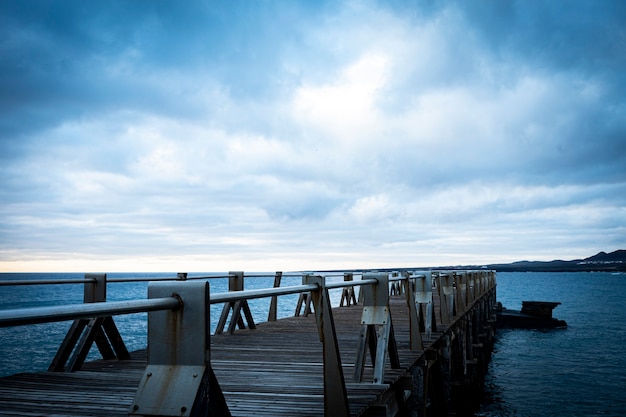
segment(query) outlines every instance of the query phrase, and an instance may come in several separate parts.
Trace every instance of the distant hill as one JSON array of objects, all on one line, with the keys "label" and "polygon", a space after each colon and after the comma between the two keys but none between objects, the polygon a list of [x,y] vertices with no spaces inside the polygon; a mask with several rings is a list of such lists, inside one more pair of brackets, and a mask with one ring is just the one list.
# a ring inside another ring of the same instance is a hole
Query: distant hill
[{"label": "distant hill", "polygon": [[507,264],[496,264],[484,265],[489,269],[493,269],[503,272],[520,272],[524,271],[541,272],[546,272],[605,271],[626,272],[626,250],[618,250],[608,253],[602,252],[587,258],[567,261],[561,260],[555,260],[546,262],[538,261],[520,261]]}]

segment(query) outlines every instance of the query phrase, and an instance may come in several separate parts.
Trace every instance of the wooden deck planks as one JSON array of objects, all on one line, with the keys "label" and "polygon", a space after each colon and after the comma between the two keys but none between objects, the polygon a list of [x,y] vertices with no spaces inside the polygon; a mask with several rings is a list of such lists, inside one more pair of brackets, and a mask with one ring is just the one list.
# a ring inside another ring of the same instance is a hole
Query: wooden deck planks
[{"label": "wooden deck planks", "polygon": [[[257,330],[238,330],[232,335],[216,335],[211,338],[211,359],[213,368],[233,416],[323,416],[323,376],[322,347],[313,315],[306,317],[294,317],[257,325]],[[48,373],[20,374],[0,379],[0,416],[126,416],[130,407],[146,364],[146,351],[134,352],[130,361],[98,361],[86,364],[81,371],[70,373]],[[388,386],[396,384],[408,368],[419,360],[423,352],[408,350],[409,328],[405,298],[391,297],[391,312],[401,366],[401,370],[392,370],[387,367],[384,384],[352,383],[352,376],[358,338],[362,308],[358,306],[335,308],[333,313],[352,416],[360,416],[381,397]],[[365,381],[372,378],[371,366],[366,364]],[[442,334],[436,333],[430,343]]]}]

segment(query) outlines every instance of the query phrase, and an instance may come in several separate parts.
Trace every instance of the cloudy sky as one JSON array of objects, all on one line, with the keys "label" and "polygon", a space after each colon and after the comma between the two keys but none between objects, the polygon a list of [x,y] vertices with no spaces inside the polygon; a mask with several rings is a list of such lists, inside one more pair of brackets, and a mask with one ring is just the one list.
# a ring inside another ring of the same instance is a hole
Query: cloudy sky
[{"label": "cloudy sky", "polygon": [[0,1],[0,271],[259,271],[476,264],[522,260],[574,259],[626,247],[626,1],[467,1],[414,0],[410,1],[18,1]]}]

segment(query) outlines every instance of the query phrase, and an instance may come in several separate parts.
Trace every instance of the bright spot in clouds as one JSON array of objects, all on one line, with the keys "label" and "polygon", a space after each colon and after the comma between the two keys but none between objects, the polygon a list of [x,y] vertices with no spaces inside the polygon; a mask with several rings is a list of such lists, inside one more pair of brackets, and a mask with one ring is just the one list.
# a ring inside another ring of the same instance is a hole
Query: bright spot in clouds
[{"label": "bright spot in clouds", "polygon": [[376,106],[382,95],[388,77],[386,59],[382,56],[363,56],[355,63],[340,72],[337,80],[333,80],[329,85],[315,86],[303,86],[296,91],[293,109],[295,119],[303,122],[305,128],[309,127],[315,129],[322,135],[335,140],[357,141],[368,140],[362,134],[376,129],[380,122]]},{"label": "bright spot in clouds", "polygon": [[0,271],[158,271],[293,270],[477,264],[525,259],[572,259],[626,247],[626,60],[624,56],[626,7],[621,1],[592,2],[576,1],[486,3],[478,1],[424,2],[294,2],[230,3],[78,2],[28,3],[11,0],[0,2],[0,171]]}]

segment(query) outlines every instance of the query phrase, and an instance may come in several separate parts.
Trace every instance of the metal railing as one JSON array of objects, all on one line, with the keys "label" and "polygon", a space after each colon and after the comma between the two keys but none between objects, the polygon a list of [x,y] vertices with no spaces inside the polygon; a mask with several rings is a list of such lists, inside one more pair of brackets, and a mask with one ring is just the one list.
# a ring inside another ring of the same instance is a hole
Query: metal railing
[{"label": "metal railing", "polygon": [[125,301],[115,301],[103,303],[90,303],[70,305],[28,308],[9,310],[0,310],[0,327],[4,327],[54,322],[61,321],[87,319],[117,315],[129,314],[168,309],[179,309],[182,305],[180,300],[174,297],[167,298]]},{"label": "metal railing", "polygon": [[[130,415],[179,415],[182,408],[189,410],[209,407],[209,398],[221,405],[224,415],[229,415],[222,393],[212,371],[210,361],[210,305],[224,303],[224,308],[215,334],[221,333],[229,316],[231,322],[228,331],[233,332],[237,326],[243,327],[242,312],[247,319],[249,328],[254,328],[252,315],[247,304],[248,300],[296,294],[312,306],[323,348],[325,415],[330,416],[350,416],[346,387],[332,315],[329,290],[361,288],[360,300],[363,306],[359,342],[352,381],[363,384],[366,357],[372,356],[373,380],[366,383],[382,384],[387,363],[394,369],[400,366],[389,306],[390,293],[406,298],[410,320],[410,347],[414,350],[424,350],[424,339],[430,340],[439,325],[449,325],[455,316],[461,316],[488,293],[494,292],[494,302],[485,303],[484,310],[475,314],[491,315],[491,304],[495,304],[495,273],[491,271],[404,271],[398,272],[357,273],[362,279],[353,281],[353,275],[343,274],[344,282],[327,283],[325,276],[302,274],[302,285],[279,287],[282,273],[246,277],[276,277],[273,288],[244,290],[244,272],[232,272],[223,276],[190,277],[179,273],[176,278],[159,278],[149,281],[147,300],[106,302],[106,282],[139,282],[147,278],[106,278],[106,274],[87,274],[83,280],[54,280],[54,283],[81,283],[85,285],[85,304],[9,310],[0,310],[0,327],[68,320],[75,320],[58,353],[50,370],[74,370],[80,367],[98,332],[106,332],[109,340],[117,338],[111,316],[148,311],[148,364],[130,411]],[[208,278],[229,278],[229,292],[210,294]],[[50,284],[53,280],[45,281],[11,281],[12,285]],[[179,392],[165,400],[154,397],[157,392]],[[433,292],[437,292],[440,302],[438,311],[434,310]],[[72,351],[77,352],[67,368],[64,364]],[[191,374],[204,376],[196,379],[191,387],[188,378]],[[200,392],[210,392],[209,396],[195,395]],[[82,333],[85,328],[93,333],[86,335]],[[103,348],[103,356],[112,349]],[[376,352],[366,353],[375,346]]]}]

